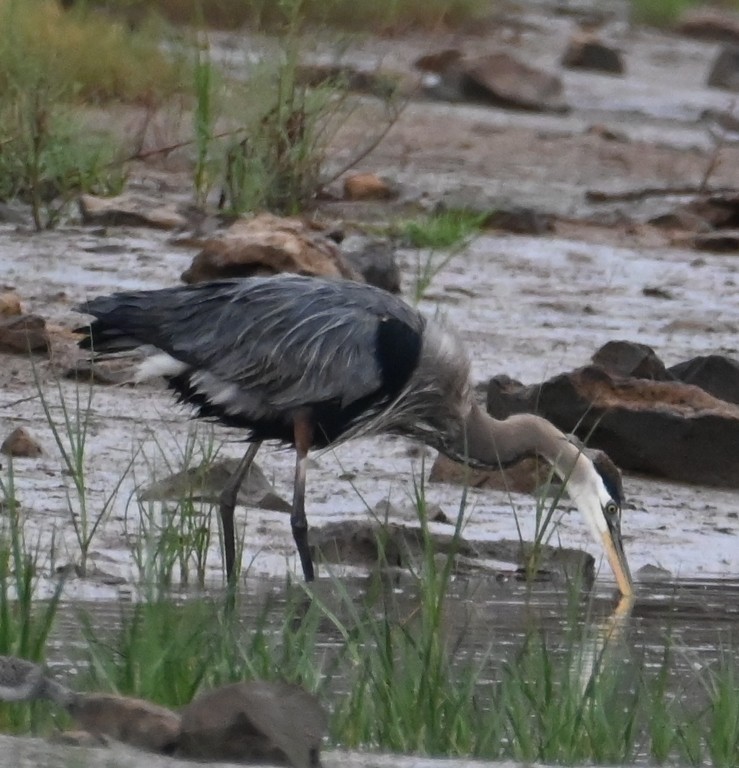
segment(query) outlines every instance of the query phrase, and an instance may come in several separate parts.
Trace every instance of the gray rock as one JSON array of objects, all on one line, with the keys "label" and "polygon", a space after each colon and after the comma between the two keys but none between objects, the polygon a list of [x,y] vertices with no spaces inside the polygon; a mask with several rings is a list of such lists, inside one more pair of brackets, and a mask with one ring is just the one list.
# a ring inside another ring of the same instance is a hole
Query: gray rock
[{"label": "gray rock", "polygon": [[622,58],[619,51],[605,44],[592,34],[585,34],[579,33],[571,38],[562,58],[562,65],[569,68],[587,70],[610,74],[623,74],[625,70]]},{"label": "gray rock", "polygon": [[[217,504],[220,499],[220,493],[239,465],[239,459],[225,459],[189,468],[153,483],[139,493],[139,498],[143,501],[179,500],[185,498],[190,498]],[[291,504],[279,496],[257,463],[253,463],[237,495],[237,504],[284,512],[291,512]]]},{"label": "gray rock", "polygon": [[699,356],[672,366],[668,370],[671,375],[687,384],[696,385],[713,396],[731,403],[739,404],[739,361],[727,356],[715,354],[706,356]]},{"label": "gray rock", "polygon": [[296,685],[278,682],[252,681],[227,685],[199,696],[182,710],[181,730],[177,755],[203,760],[232,760],[242,762],[266,762],[298,768],[317,768],[320,764],[321,743],[327,727],[327,716],[317,697]]},{"label": "gray rock", "polygon": [[739,92],[739,46],[735,45],[725,45],[720,51],[711,68],[707,81],[709,86],[725,89],[730,91]]},{"label": "gray rock", "polygon": [[592,362],[607,371],[611,376],[640,378],[664,381],[672,378],[667,372],[664,364],[651,347],[639,343],[622,340],[608,342],[595,352],[592,358]]},{"label": "gray rock", "polygon": [[342,244],[342,252],[353,268],[363,276],[367,283],[371,284],[393,293],[401,293],[401,274],[392,245],[386,240],[377,239],[356,235],[345,238]]},{"label": "gray rock", "polygon": [[[426,541],[430,542],[436,554],[454,558],[454,571],[460,573],[500,573],[500,563],[511,563],[511,569],[508,574],[526,567],[534,550],[533,544],[516,540],[455,540],[452,534],[429,531],[427,539],[420,528],[390,523],[380,525],[364,521],[342,521],[311,529],[311,545],[324,561],[371,567],[376,566],[416,570],[424,561]],[[593,576],[594,558],[584,551],[541,545],[538,551],[538,561],[543,578],[552,578],[554,574],[579,575],[589,578]]]}]

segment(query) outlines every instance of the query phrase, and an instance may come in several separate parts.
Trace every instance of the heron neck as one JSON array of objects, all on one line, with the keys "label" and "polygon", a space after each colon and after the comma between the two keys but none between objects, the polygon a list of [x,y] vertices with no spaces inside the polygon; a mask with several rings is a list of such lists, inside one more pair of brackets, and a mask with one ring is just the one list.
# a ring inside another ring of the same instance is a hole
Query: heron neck
[{"label": "heron neck", "polygon": [[460,441],[458,456],[466,456],[474,463],[496,468],[509,466],[526,457],[539,456],[551,464],[555,472],[563,479],[568,478],[577,463],[580,452],[566,437],[563,433],[546,420],[532,414],[521,414],[512,416],[504,420],[497,420],[488,415],[477,403],[473,403],[465,422]]}]

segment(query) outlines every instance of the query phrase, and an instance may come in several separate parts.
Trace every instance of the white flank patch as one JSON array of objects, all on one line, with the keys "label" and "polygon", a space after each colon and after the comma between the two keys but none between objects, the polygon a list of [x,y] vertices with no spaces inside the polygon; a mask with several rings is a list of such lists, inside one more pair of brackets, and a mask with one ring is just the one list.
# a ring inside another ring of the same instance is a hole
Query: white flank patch
[{"label": "white flank patch", "polygon": [[137,383],[163,376],[175,376],[184,372],[189,366],[166,353],[158,353],[144,360],[138,367],[133,380]]}]

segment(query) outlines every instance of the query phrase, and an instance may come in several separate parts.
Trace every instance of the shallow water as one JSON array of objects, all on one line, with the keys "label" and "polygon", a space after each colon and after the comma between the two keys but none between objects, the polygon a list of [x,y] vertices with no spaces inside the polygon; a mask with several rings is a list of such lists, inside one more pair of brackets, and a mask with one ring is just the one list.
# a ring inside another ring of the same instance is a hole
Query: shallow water
[{"label": "shallow water", "polygon": [[[602,661],[604,651],[637,668],[660,667],[666,644],[672,649],[672,662],[669,686],[683,700],[699,700],[703,693],[697,674],[728,660],[739,661],[739,582],[694,580],[642,586],[630,612],[608,589],[580,594],[574,601],[549,584],[502,583],[496,579],[456,578],[451,585],[444,627],[457,660],[486,657],[484,677],[494,680],[505,662],[513,659],[527,637],[545,637],[548,651],[554,654],[571,652],[574,636],[576,667],[585,685],[597,658]],[[47,743],[39,739],[0,737],[0,766],[36,766],[46,768],[69,765],[126,768],[192,765],[178,760],[148,755],[117,745],[110,749],[80,748]],[[115,630],[126,603],[94,601],[82,606],[78,603],[62,605],[50,645],[50,665],[56,677],[74,685],[69,657],[80,657],[79,611],[83,610],[96,626]],[[437,765],[455,768],[485,764],[478,762],[328,751],[324,754],[324,766],[432,768]],[[260,615],[266,602],[270,603],[268,623],[278,625],[284,610],[285,580],[260,580],[242,600],[242,610],[247,624]],[[397,613],[410,616],[418,602],[410,578],[394,574],[383,579],[384,588],[394,597]],[[343,608],[335,580],[323,579],[311,588],[340,616]],[[362,602],[377,585],[377,579],[347,578],[342,582],[352,600]],[[331,628],[318,627],[317,646],[323,653],[337,643]],[[219,595],[213,592],[207,597],[218,600]],[[639,765],[650,764],[646,757]],[[497,762],[497,766],[515,765]]]}]

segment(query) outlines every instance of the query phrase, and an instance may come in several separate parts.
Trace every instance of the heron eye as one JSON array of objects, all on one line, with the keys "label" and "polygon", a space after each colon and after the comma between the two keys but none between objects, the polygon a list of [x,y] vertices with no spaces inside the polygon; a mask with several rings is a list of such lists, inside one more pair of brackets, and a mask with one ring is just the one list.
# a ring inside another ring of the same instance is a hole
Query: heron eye
[{"label": "heron eye", "polygon": [[609,501],[605,506],[604,511],[609,516],[614,516],[618,514],[619,508],[617,504],[613,501]]}]

